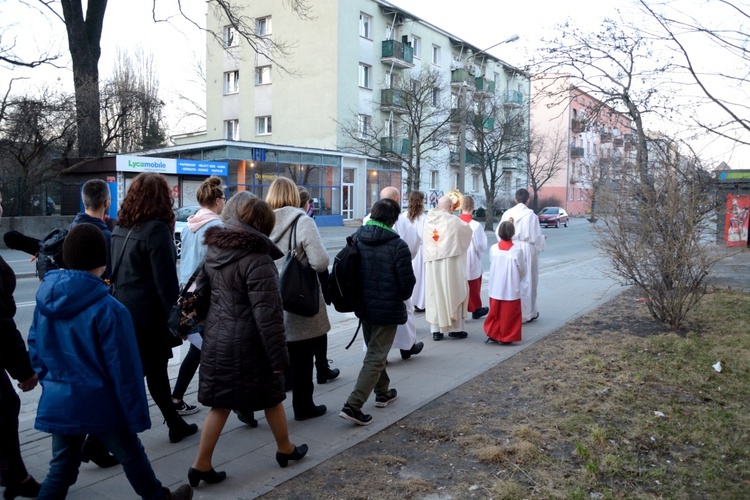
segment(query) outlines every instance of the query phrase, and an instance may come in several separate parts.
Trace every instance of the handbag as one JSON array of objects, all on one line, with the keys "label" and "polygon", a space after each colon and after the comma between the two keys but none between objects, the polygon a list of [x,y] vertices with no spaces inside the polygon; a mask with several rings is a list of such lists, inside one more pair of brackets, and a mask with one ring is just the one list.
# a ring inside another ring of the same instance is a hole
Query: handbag
[{"label": "handbag", "polygon": [[168,319],[168,328],[173,337],[181,339],[191,333],[202,333],[203,331],[210,304],[210,282],[206,279],[196,285],[196,279],[203,268],[205,258],[196,268],[181,291],[175,303],[171,308]]},{"label": "handbag", "polygon": [[305,317],[311,317],[317,315],[319,308],[319,289],[317,272],[308,264],[303,264],[296,258],[296,230],[298,219],[304,215],[300,213],[292,224],[289,242],[289,252],[280,274],[280,289],[284,310]]},{"label": "handbag", "polygon": [[120,252],[116,261],[113,266],[113,268],[109,279],[105,280],[109,286],[111,295],[115,296],[116,292],[116,288],[115,279],[121,261],[129,238],[133,230],[131,228],[127,234]]}]

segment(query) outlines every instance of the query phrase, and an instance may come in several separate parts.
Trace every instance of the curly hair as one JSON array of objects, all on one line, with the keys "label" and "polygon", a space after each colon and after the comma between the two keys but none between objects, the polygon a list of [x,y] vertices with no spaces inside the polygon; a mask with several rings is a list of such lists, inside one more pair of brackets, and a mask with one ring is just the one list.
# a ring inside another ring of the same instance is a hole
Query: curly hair
[{"label": "curly hair", "polygon": [[134,178],[122,203],[118,212],[118,218],[117,225],[128,228],[138,227],[150,220],[161,220],[171,225],[174,223],[175,217],[173,209],[173,201],[168,184],[163,176],[154,172],[142,172]]},{"label": "curly hair", "polygon": [[410,193],[408,202],[407,215],[408,219],[412,222],[417,219],[420,215],[424,213],[425,192],[420,191],[414,191]]},{"label": "curly hair", "polygon": [[205,208],[209,208],[215,205],[218,199],[224,198],[225,194],[224,190],[221,186],[223,181],[219,177],[215,176],[210,176],[199,186],[196,197],[199,204]]},{"label": "curly hair", "polygon": [[300,207],[300,195],[296,185],[292,180],[286,177],[277,177],[270,185],[265,201],[275,210],[287,206]]}]

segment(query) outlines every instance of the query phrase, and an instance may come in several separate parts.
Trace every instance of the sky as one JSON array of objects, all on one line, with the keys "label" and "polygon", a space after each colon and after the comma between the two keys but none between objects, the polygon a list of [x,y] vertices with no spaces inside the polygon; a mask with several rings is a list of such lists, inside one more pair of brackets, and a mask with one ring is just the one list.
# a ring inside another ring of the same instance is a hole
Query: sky
[{"label": "sky", "polygon": [[[633,0],[575,0],[568,2],[549,0],[523,0],[516,2],[501,2],[489,0],[391,0],[394,4],[436,26],[481,48],[490,47],[514,35],[519,35],[518,41],[497,46],[487,52],[515,66],[524,68],[542,39],[554,37],[554,26],[570,20],[582,31],[596,31],[605,16],[616,16],[619,9],[627,18],[637,15]],[[202,128],[203,124],[187,121],[177,122],[177,95],[185,94],[199,101],[205,100],[195,82],[195,60],[205,58],[205,34],[167,9],[173,9],[174,0],[156,0],[158,18],[169,20],[154,24],[151,10],[154,0],[122,0],[108,2],[103,35],[100,73],[103,78],[111,74],[118,49],[134,51],[138,47],[152,54],[160,76],[162,99],[168,103],[170,133],[180,133]],[[19,89],[32,88],[42,83],[67,89],[72,88],[72,77],[67,55],[67,46],[62,23],[51,16],[42,16],[34,6],[40,5],[38,0],[0,0],[0,35],[5,46],[7,40],[15,40],[19,48],[27,49],[25,55],[48,48],[65,54],[62,69],[40,68],[30,71],[0,69],[0,89],[4,89],[9,78],[28,75],[34,77],[17,84]],[[712,158],[726,158],[734,168],[750,168],[750,148],[733,149],[719,141],[713,141],[710,154]],[[198,23],[204,22],[205,8],[203,1],[189,0],[181,3]],[[716,10],[705,10],[707,0],[680,0],[680,5],[693,4],[704,7],[700,15],[709,15]]]}]

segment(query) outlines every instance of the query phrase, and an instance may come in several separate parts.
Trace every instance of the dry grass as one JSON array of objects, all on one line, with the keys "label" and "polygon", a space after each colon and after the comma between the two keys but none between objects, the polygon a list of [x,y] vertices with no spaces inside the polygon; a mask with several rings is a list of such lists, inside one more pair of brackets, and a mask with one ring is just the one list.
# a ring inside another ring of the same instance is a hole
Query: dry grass
[{"label": "dry grass", "polygon": [[[707,295],[683,329],[676,333],[654,323],[645,307],[629,291],[589,315],[578,320],[368,440],[278,488],[269,498],[605,498],[750,498],[750,347],[750,294],[718,292]],[[721,359],[724,370],[719,374],[711,366]],[[509,380],[511,384],[495,384],[495,380]]]}]

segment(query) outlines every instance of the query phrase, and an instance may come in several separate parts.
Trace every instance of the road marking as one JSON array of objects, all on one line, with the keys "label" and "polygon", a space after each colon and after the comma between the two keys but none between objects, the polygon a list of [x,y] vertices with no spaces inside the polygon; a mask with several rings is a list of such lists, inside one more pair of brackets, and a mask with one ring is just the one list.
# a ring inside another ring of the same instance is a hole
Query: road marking
[{"label": "road marking", "polygon": [[36,305],[36,301],[26,301],[28,302],[24,302],[16,303],[16,307],[18,308],[23,307],[35,306]]}]

